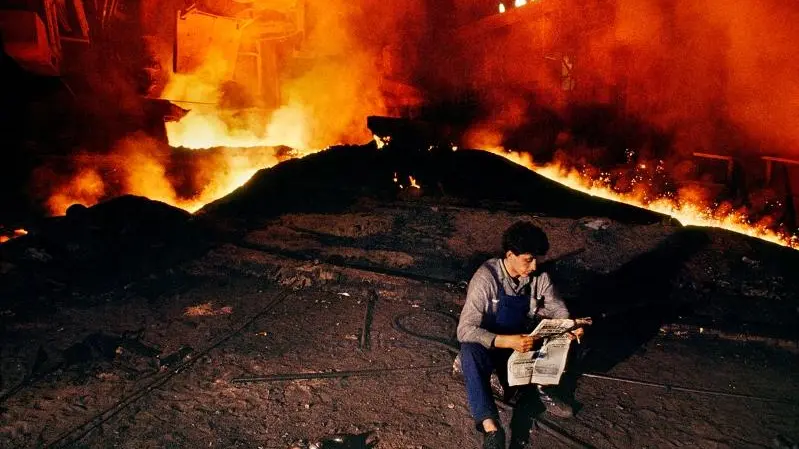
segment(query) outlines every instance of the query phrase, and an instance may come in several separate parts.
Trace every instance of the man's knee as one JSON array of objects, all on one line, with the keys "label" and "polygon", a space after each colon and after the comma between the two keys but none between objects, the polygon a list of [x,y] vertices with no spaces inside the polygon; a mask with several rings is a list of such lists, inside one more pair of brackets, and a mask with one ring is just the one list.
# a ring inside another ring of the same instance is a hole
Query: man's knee
[{"label": "man's knee", "polygon": [[488,356],[488,350],[482,344],[476,343],[462,343],[460,347],[460,354],[462,359],[481,359]]},{"label": "man's knee", "polygon": [[478,343],[462,343],[460,353],[456,359],[453,367],[455,372],[460,372],[466,376],[473,375],[478,373],[485,374],[490,373],[494,369],[490,354],[488,349]]}]

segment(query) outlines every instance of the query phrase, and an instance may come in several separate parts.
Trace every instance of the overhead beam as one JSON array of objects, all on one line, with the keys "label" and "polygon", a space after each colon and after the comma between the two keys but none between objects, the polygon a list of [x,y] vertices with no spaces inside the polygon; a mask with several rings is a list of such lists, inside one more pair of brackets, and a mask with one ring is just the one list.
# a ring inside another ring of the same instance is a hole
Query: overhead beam
[{"label": "overhead beam", "polygon": [[73,5],[78,23],[79,27],[81,31],[81,36],[85,38],[89,38],[89,24],[86,15],[83,0],[73,0]]}]

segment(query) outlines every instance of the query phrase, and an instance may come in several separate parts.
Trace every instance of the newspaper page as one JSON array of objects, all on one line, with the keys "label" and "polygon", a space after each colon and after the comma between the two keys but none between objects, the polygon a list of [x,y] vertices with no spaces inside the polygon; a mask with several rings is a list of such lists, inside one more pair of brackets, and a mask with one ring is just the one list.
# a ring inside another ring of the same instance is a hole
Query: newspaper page
[{"label": "newspaper page", "polygon": [[508,361],[508,382],[510,386],[524,385],[532,383],[542,385],[554,385],[559,383],[565,367],[571,341],[566,333],[574,327],[574,320],[568,319],[543,319],[530,335],[544,340],[542,346],[539,350],[522,353],[514,351]]}]

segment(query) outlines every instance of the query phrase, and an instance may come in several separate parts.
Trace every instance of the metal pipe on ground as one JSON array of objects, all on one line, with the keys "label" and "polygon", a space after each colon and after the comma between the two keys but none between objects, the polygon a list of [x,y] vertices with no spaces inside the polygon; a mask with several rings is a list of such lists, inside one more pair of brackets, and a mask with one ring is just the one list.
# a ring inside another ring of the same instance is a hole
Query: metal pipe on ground
[{"label": "metal pipe on ground", "polygon": [[366,351],[370,350],[370,333],[371,323],[373,318],[374,308],[378,299],[378,295],[374,290],[370,290],[368,296],[363,322],[363,326],[360,337],[359,344],[360,349]]},{"label": "metal pipe on ground", "polygon": [[705,389],[679,386],[667,384],[627,378],[591,373],[581,373],[580,376],[583,377],[610,381],[665,389],[667,391],[678,391],[732,398],[745,399],[793,404],[795,401],[779,398],[772,398],[760,396],[720,391]]},{"label": "metal pipe on ground", "polygon": [[338,378],[355,377],[364,376],[368,377],[401,372],[432,371],[444,370],[452,369],[447,365],[441,365],[437,366],[430,366],[408,367],[361,370],[329,372],[305,373],[294,373],[270,375],[271,376],[233,378],[229,381],[232,383],[264,383],[297,380],[308,380]]}]

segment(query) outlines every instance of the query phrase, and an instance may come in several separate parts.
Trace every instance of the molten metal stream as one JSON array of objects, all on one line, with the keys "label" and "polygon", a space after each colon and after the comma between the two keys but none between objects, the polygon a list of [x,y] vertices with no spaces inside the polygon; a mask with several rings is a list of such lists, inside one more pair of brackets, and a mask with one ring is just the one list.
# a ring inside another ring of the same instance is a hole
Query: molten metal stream
[{"label": "molten metal stream", "polygon": [[736,210],[726,205],[706,206],[688,200],[667,196],[651,199],[639,197],[632,193],[615,192],[603,179],[594,179],[581,173],[577,169],[561,167],[558,163],[541,166],[535,165],[527,155],[499,150],[487,150],[533,171],[549,179],[568,187],[590,195],[635,206],[670,216],[674,218],[684,225],[720,228],[760,239],[795,249],[799,249],[799,236],[768,227],[774,222],[770,219],[764,219],[760,222],[752,222],[745,210]]}]

